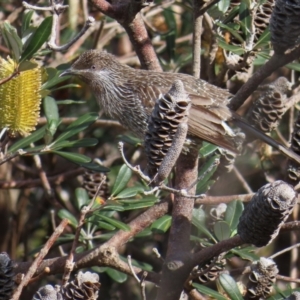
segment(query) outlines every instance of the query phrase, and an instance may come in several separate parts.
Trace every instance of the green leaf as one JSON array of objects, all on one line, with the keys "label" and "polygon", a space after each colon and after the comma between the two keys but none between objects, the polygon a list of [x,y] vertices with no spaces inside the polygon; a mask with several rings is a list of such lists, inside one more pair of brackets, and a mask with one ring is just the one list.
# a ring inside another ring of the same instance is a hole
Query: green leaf
[{"label": "green leaf", "polygon": [[84,205],[88,205],[90,200],[89,196],[87,192],[84,188],[78,188],[75,190],[76,202],[76,206],[79,211]]},{"label": "green leaf", "polygon": [[250,2],[247,0],[242,0],[240,5],[239,16],[241,28],[246,37],[246,41],[250,36],[251,34],[251,30],[252,18],[250,12]]},{"label": "green leaf", "polygon": [[68,141],[61,141],[57,143],[54,141],[52,145],[50,147],[51,150],[57,150],[63,148],[70,148],[70,147],[74,148],[85,147],[89,147],[94,146],[98,144],[98,140],[94,138],[84,138],[80,140]]},{"label": "green leaf", "polygon": [[233,231],[236,229],[239,222],[239,219],[243,211],[244,207],[242,202],[238,200],[234,200],[236,201],[231,201],[227,206],[227,207],[224,220],[225,220],[230,227],[231,231]]},{"label": "green leaf", "polygon": [[113,187],[111,196],[113,196],[117,195],[125,188],[129,181],[132,175],[132,171],[124,164],[120,169],[116,179]]},{"label": "green leaf", "polygon": [[267,45],[270,41],[270,30],[268,26],[263,33],[261,35],[256,43],[253,48],[254,50],[258,50],[263,46]]},{"label": "green leaf", "polygon": [[171,225],[172,217],[168,215],[166,215],[162,217],[153,222],[151,226],[150,225],[151,230],[157,232],[164,233],[169,229]]},{"label": "green leaf", "polygon": [[101,221],[97,220],[98,221],[94,220],[90,220],[89,222],[96,224],[97,224],[98,228],[104,229],[110,231],[117,229],[116,228],[116,227],[106,222]]},{"label": "green leaf", "polygon": [[79,88],[82,86],[78,84],[70,83],[72,84],[63,85],[65,86],[59,86],[61,87],[51,89],[52,92],[68,88]]},{"label": "green leaf", "polygon": [[222,0],[218,2],[217,5],[219,10],[225,14],[227,11],[230,5],[230,0]]},{"label": "green leaf", "polygon": [[76,153],[67,152],[59,151],[51,151],[51,152],[61,156],[62,157],[67,159],[73,162],[78,164],[82,163],[86,163],[91,162],[91,158],[82,154]]},{"label": "green leaf", "polygon": [[198,230],[209,238],[213,240],[216,244],[217,242],[217,240],[215,238],[206,227],[204,223],[203,225],[197,218],[197,217],[194,216],[194,214],[193,212],[192,223]]},{"label": "green leaf", "polygon": [[104,211],[108,210],[113,211],[124,211],[124,207],[120,204],[119,204],[114,201],[109,200],[103,205],[102,205],[100,209]]},{"label": "green leaf", "polygon": [[300,72],[300,64],[298,63],[290,63],[285,66],[290,69],[295,71]]},{"label": "green leaf", "polygon": [[55,102],[58,104],[56,105],[63,105],[78,104],[85,104],[86,102],[86,101],[70,100],[59,100]]},{"label": "green leaf", "polygon": [[228,44],[226,42],[222,37],[217,37],[218,45],[222,48],[228,51],[230,51],[238,55],[241,55],[245,53],[245,51],[242,47]]},{"label": "green leaf", "polygon": [[61,219],[65,219],[64,218],[68,219],[71,225],[76,228],[78,226],[78,222],[74,215],[69,212],[69,211],[65,209],[61,209],[60,211],[59,209],[58,215]]},{"label": "green leaf", "polygon": [[98,163],[92,162],[88,162],[90,163],[77,163],[84,168],[97,172],[101,172],[106,173],[110,171],[110,169],[100,165]]},{"label": "green leaf", "polygon": [[219,276],[218,280],[220,284],[226,293],[227,293],[231,300],[243,300],[243,297],[240,292],[235,280],[229,275],[224,273]]},{"label": "green leaf", "polygon": [[244,41],[244,39],[238,32],[235,28],[232,28],[232,26],[224,24],[220,22],[215,23],[220,27],[224,29],[230,33],[242,44]]},{"label": "green leaf", "polygon": [[112,218],[104,215],[105,214],[99,214],[99,213],[94,216],[96,216],[102,220],[114,226],[119,229],[123,230],[124,231],[130,231],[130,227],[126,224],[122,222]]},{"label": "green leaf", "polygon": [[18,71],[22,72],[25,71],[29,70],[34,69],[39,66],[38,65],[36,62],[26,61],[25,61],[21,63],[18,68]]},{"label": "green leaf", "polygon": [[24,33],[29,29],[31,22],[32,17],[34,12],[34,10],[30,10],[26,12],[23,16],[21,31],[23,37],[24,35]]},{"label": "green leaf", "polygon": [[122,283],[126,281],[127,279],[127,275],[123,273],[108,267],[107,266],[106,272],[113,280],[119,283]]},{"label": "green leaf", "polygon": [[84,130],[91,124],[97,120],[99,116],[95,113],[87,113],[80,117],[75,121],[68,126],[64,131],[53,143],[53,145],[57,144],[58,142],[63,141],[71,137]]},{"label": "green leaf", "polygon": [[223,296],[219,293],[214,290],[211,289],[203,285],[197,283],[193,283],[192,286],[196,288],[199,292],[205,295],[207,295],[213,298],[213,299],[220,300],[227,300],[227,298]]},{"label": "green leaf", "polygon": [[227,222],[223,221],[219,221],[214,224],[214,233],[218,240],[219,241],[225,240],[229,238],[230,236],[230,228]]},{"label": "green leaf", "polygon": [[52,97],[48,96],[44,98],[43,103],[44,112],[48,122],[49,124],[51,120],[59,120],[59,116],[58,109],[55,99]]},{"label": "green leaf", "polygon": [[[132,210],[141,209],[153,206],[157,201],[158,200],[149,200],[145,201],[141,200],[133,200],[133,199],[128,203],[124,204],[124,210]],[[123,199],[122,201],[118,200],[120,201],[118,202],[123,202]]]},{"label": "green leaf", "polygon": [[47,17],[46,17],[40,25],[32,35],[29,42],[26,47],[23,51],[21,58],[21,61],[28,60],[35,54],[48,39],[51,33],[51,32],[53,17],[51,16]]},{"label": "green leaf", "polygon": [[235,248],[230,251],[231,252],[237,255],[243,259],[245,260],[254,261],[259,259],[259,256],[253,252],[257,249],[255,247],[249,246],[251,247],[247,247],[239,249]]},{"label": "green leaf", "polygon": [[218,148],[217,146],[207,142],[203,142],[203,145],[200,150],[199,153],[201,156],[202,157],[206,157],[214,153]]},{"label": "green leaf", "polygon": [[8,21],[4,21],[4,22],[1,27],[2,35],[7,46],[12,53],[12,55],[16,62],[19,62],[20,57],[23,45],[21,40],[17,33],[17,32],[16,28],[10,25]]},{"label": "green leaf", "polygon": [[145,190],[140,186],[136,186],[134,187],[126,188],[119,193],[118,192],[117,196],[113,197],[114,200],[119,199],[131,198],[135,196],[139,193],[141,193]]},{"label": "green leaf", "polygon": [[[58,72],[56,69],[52,68],[47,68],[46,70],[48,74],[48,79],[41,87],[42,90],[47,90],[58,84],[71,78],[71,76],[67,76],[59,77],[59,76],[61,72]],[[49,76],[49,72],[51,72],[51,76]],[[55,74],[53,71],[53,70],[55,70]],[[54,75],[52,74],[54,73]]]},{"label": "green leaf", "polygon": [[34,143],[39,140],[43,138],[46,130],[46,126],[43,126],[30,135],[18,141],[11,146],[7,151],[11,153],[14,152],[20,149],[23,149],[32,143]]}]

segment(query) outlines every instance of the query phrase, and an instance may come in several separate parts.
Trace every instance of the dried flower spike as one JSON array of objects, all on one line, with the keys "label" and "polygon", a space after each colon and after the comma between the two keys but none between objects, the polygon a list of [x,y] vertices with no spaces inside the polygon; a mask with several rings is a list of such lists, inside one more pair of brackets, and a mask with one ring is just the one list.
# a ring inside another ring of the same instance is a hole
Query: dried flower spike
[{"label": "dried flower spike", "polygon": [[300,25],[299,21],[300,17],[300,0],[276,0],[275,6],[272,13],[270,21],[271,42],[272,42],[275,53],[279,54],[283,54],[286,50],[296,47],[300,42]]},{"label": "dried flower spike", "polygon": [[42,287],[34,294],[32,300],[63,300],[63,298],[61,294],[58,290],[59,286],[58,288],[55,288],[51,285],[46,285]]},{"label": "dried flower spike", "polygon": [[7,253],[3,252],[1,253],[0,254],[0,299],[3,300],[7,300],[11,298],[11,295],[14,287],[14,283],[13,276],[14,276],[12,263]]},{"label": "dried flower spike", "polygon": [[246,243],[253,244],[258,247],[264,246],[270,243],[278,234],[281,227],[292,211],[294,206],[296,203],[296,193],[292,187],[283,181],[275,181],[275,182],[267,184],[258,190],[256,194],[252,198],[249,204],[245,208],[240,218],[238,226],[238,233],[243,241]]},{"label": "dried flower spike", "polygon": [[251,266],[252,271],[249,276],[249,282],[247,288],[247,295],[249,299],[266,299],[272,291],[272,287],[276,280],[276,276],[279,272],[275,262],[272,259],[261,257],[259,261],[254,262]]},{"label": "dried flower spike", "polygon": [[191,102],[184,90],[183,82],[175,80],[169,92],[164,95],[160,95],[159,99],[157,100],[153,111],[149,120],[149,123],[145,138],[145,149],[148,160],[148,164],[147,169],[150,176],[153,177],[157,172],[172,144],[173,140],[180,125],[187,122],[188,118],[188,112]]},{"label": "dried flower spike", "polygon": [[[7,128],[11,136],[14,136],[18,133],[25,136],[35,129],[40,113],[41,93],[40,93],[42,78],[42,73],[41,68],[38,66],[35,68],[23,71],[17,76],[0,86],[0,129]],[[0,79],[6,78],[15,72],[17,66],[16,62],[9,58],[6,60],[0,57]]]}]

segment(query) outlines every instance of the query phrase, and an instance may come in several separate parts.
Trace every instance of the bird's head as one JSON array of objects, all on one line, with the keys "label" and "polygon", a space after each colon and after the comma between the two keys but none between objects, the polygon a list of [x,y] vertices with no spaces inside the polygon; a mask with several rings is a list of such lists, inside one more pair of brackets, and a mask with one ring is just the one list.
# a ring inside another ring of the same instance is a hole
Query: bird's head
[{"label": "bird's head", "polygon": [[114,56],[106,52],[97,50],[88,50],[79,56],[79,58],[74,62],[70,68],[64,71],[60,75],[60,77],[69,75],[78,76],[82,80],[92,87],[99,84],[104,83],[106,79],[112,79],[111,77],[120,71],[125,66],[118,62]]}]

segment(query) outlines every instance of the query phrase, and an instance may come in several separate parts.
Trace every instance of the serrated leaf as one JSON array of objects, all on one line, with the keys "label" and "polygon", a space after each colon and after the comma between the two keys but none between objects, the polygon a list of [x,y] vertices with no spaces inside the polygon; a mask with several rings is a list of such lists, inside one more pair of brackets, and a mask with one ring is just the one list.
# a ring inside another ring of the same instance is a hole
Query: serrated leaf
[{"label": "serrated leaf", "polygon": [[87,163],[91,162],[91,158],[82,154],[69,152],[58,151],[54,151],[52,149],[50,152],[54,153],[73,162],[78,164],[83,163]]},{"label": "serrated leaf", "polygon": [[219,293],[214,290],[211,289],[203,285],[196,283],[192,283],[192,286],[196,288],[199,292],[205,295],[207,295],[213,298],[213,299],[220,300],[227,300],[227,298],[223,296]]},{"label": "serrated leaf", "polygon": [[139,193],[141,193],[145,190],[140,186],[136,186],[134,187],[126,188],[119,193],[118,192],[117,196],[113,197],[114,200],[121,199],[131,198],[136,196]]},{"label": "serrated leaf", "polygon": [[122,283],[126,281],[127,279],[127,275],[111,268],[107,267],[106,272],[113,280],[119,283]]},{"label": "serrated leaf", "polygon": [[120,169],[116,179],[113,187],[111,196],[115,196],[119,193],[125,188],[129,181],[132,175],[132,171],[124,164]]},{"label": "serrated leaf", "polygon": [[99,218],[104,221],[114,226],[119,229],[123,230],[124,231],[130,231],[130,227],[126,224],[113,218],[106,216],[103,214],[96,214],[97,218]]},{"label": "serrated leaf", "polygon": [[30,38],[30,40],[23,52],[21,56],[21,61],[29,60],[42,46],[48,39],[51,33],[53,18],[52,16],[48,16],[50,17],[46,17]]},{"label": "serrated leaf", "polygon": [[32,17],[34,12],[34,10],[30,10],[25,13],[24,13],[23,17],[21,31],[23,37],[24,35],[24,33],[29,29],[31,22]]},{"label": "serrated leaf", "polygon": [[84,205],[88,205],[90,200],[89,196],[87,192],[84,188],[78,188],[75,190],[76,202],[76,206],[79,211]]},{"label": "serrated leaf", "polygon": [[34,143],[39,140],[43,138],[46,130],[46,126],[43,126],[30,135],[18,141],[11,146],[7,151],[11,153],[14,152],[20,149],[23,149],[32,143]]},{"label": "serrated leaf", "polygon": [[64,218],[68,219],[71,225],[76,228],[78,226],[78,222],[74,215],[70,213],[70,212],[65,209],[61,209],[60,211],[59,209],[58,215],[61,219],[65,219]]},{"label": "serrated leaf", "polygon": [[164,233],[169,229],[171,225],[172,217],[168,215],[166,215],[162,217],[153,222],[151,226],[150,227],[152,231],[157,231],[163,233]]},{"label": "serrated leaf", "polygon": [[233,201],[231,201],[227,206],[226,213],[225,211],[225,216],[224,220],[227,222],[230,227],[231,231],[233,231],[236,229],[239,222],[239,219],[243,211],[244,207],[243,203],[241,201],[237,200]]},{"label": "serrated leaf", "polygon": [[224,273],[219,276],[218,281],[226,293],[227,293],[231,300],[243,300],[243,297],[240,292],[235,280],[229,275]]},{"label": "serrated leaf", "polygon": [[57,144],[58,142],[63,141],[71,137],[84,130],[94,122],[98,119],[98,114],[92,113],[88,113],[80,117],[66,128],[61,135],[59,135],[57,139],[53,142],[53,145]]},{"label": "serrated leaf", "polygon": [[214,233],[218,240],[219,241],[225,240],[229,238],[230,236],[230,228],[227,222],[223,221],[219,221],[214,224]]}]

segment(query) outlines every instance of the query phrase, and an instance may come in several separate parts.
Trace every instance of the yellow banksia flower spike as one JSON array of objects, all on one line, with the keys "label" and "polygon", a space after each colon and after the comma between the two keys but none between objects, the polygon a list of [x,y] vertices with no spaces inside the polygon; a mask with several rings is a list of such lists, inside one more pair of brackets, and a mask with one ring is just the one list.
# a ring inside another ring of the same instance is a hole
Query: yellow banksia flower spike
[{"label": "yellow banksia flower spike", "polygon": [[[31,131],[35,130],[40,114],[41,95],[42,71],[41,67],[37,65],[35,68],[30,68],[29,70],[21,71],[20,74],[0,86],[0,130],[7,128],[10,135],[14,136],[18,133],[26,137]],[[0,57],[0,80],[9,76],[14,73],[18,64],[10,58],[6,60]]]}]

